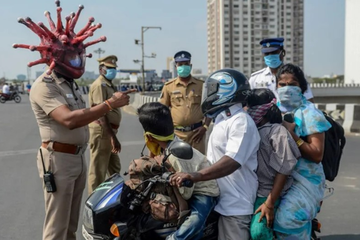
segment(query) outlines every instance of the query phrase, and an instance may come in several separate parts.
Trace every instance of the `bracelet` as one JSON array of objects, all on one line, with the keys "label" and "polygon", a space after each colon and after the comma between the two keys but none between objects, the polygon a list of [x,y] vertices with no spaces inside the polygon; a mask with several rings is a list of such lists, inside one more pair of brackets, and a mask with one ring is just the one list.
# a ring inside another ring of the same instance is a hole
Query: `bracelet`
[{"label": "bracelet", "polygon": [[207,130],[208,130],[208,126],[205,124],[202,126]]},{"label": "bracelet", "polygon": [[267,208],[271,210],[271,209],[275,209],[273,208],[271,208],[267,206],[266,202],[265,200],[264,204]]},{"label": "bracelet", "polygon": [[111,106],[108,100],[106,100],[105,99],[104,104],[107,105],[110,111],[113,110],[114,110]]},{"label": "bracelet", "polygon": [[304,142],[300,137],[296,142],[297,146],[300,147],[304,144]]}]

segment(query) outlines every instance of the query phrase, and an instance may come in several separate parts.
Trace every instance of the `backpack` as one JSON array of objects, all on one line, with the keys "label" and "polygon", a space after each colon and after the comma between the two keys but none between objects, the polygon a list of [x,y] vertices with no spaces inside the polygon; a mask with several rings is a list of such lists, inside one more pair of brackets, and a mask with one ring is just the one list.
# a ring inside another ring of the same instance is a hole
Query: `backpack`
[{"label": "backpack", "polygon": [[325,132],[325,142],[324,153],[322,163],[325,175],[326,180],[333,181],[336,177],[338,173],[341,158],[344,146],[345,146],[346,140],[343,127],[329,116],[325,111],[323,113],[327,121],[331,124],[331,128]]},{"label": "backpack", "polygon": [[[152,189],[152,191],[144,201],[140,210],[146,214],[150,213],[154,219],[165,222],[171,222],[181,224],[185,219],[189,212],[187,202],[182,197],[177,187],[173,187],[162,183],[157,183]],[[122,194],[121,202],[125,205],[134,195],[137,192],[143,191],[147,185],[144,181],[156,175],[162,175],[162,168],[161,164],[162,157],[158,156],[154,158],[144,156],[140,158],[132,160],[129,166],[129,170],[125,175],[129,174],[130,179],[125,182],[126,188],[126,194]],[[164,163],[167,171],[173,170],[171,165],[167,162]]]}]

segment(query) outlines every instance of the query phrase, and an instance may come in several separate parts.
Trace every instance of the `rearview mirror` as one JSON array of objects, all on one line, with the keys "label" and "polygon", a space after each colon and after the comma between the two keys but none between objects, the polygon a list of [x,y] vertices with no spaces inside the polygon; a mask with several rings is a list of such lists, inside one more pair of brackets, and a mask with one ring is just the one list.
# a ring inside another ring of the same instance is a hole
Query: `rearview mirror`
[{"label": "rearview mirror", "polygon": [[188,144],[184,142],[180,141],[176,141],[170,146],[169,150],[171,154],[178,158],[190,160],[188,159],[192,159],[193,155],[193,151],[192,147]]}]

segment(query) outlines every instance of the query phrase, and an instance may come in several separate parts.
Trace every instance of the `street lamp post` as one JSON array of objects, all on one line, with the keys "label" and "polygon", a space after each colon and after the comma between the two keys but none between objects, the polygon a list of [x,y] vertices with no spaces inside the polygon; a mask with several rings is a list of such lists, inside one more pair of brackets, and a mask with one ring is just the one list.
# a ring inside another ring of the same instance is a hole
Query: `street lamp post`
[{"label": "street lamp post", "polygon": [[99,56],[99,60],[101,58],[101,54],[106,52],[104,51],[106,50],[104,50],[100,48],[96,49],[98,50],[94,50],[94,53],[97,53]]},{"label": "street lamp post", "polygon": [[161,31],[161,27],[147,26],[142,26],[141,29],[141,39],[142,55],[142,59],[141,63],[142,63],[141,69],[142,73],[142,92],[146,91],[145,90],[145,75],[144,56],[145,58],[144,51],[144,32],[148,30],[149,29],[160,29]]}]

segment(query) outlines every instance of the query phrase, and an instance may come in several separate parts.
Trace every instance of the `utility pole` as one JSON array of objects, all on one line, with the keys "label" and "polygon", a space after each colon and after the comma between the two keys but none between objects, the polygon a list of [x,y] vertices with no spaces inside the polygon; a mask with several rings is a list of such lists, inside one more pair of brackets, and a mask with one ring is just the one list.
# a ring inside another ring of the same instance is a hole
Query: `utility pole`
[{"label": "utility pole", "polygon": [[31,67],[27,67],[27,76],[28,84],[30,84],[31,78]]},{"label": "utility pole", "polygon": [[142,92],[146,91],[145,90],[145,74],[144,57],[145,57],[144,52],[144,32],[148,30],[149,29],[160,29],[161,31],[161,27],[147,26],[142,26],[141,29],[141,39],[142,55],[142,62],[141,60],[142,65],[141,70],[142,68]]},{"label": "utility pole", "polygon": [[94,54],[95,53],[99,55],[99,60],[101,58],[101,54],[105,53],[105,50],[104,50],[99,47],[98,49],[94,50]]}]

